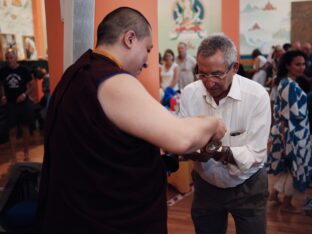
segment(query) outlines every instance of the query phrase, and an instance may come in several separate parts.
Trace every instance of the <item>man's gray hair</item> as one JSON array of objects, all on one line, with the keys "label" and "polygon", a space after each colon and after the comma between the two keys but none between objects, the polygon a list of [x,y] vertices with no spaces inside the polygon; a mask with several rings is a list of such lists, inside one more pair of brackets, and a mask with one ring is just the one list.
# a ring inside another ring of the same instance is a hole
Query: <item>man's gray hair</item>
[{"label": "man's gray hair", "polygon": [[229,66],[234,63],[237,59],[237,50],[234,44],[229,38],[222,34],[213,34],[202,41],[198,49],[197,53],[197,57],[200,55],[204,57],[208,57],[212,56],[218,52],[216,51],[220,51],[224,53],[224,59],[227,66]]}]

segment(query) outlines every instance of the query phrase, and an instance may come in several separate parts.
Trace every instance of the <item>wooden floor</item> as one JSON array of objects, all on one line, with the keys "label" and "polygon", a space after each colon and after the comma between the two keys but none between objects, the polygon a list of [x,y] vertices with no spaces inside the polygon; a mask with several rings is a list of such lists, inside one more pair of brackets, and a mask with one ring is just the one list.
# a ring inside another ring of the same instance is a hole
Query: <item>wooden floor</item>
[{"label": "wooden floor", "polygon": [[[6,177],[8,171],[11,165],[10,162],[10,158],[11,152],[9,143],[4,143],[6,144],[0,144],[0,186],[1,188],[4,184],[7,178]],[[32,134],[30,141],[30,152],[29,150],[30,161],[37,162],[42,162],[43,156],[43,139],[40,133],[36,131]],[[19,162],[23,161],[24,156],[22,148],[22,141],[20,138],[17,143],[17,161]]]},{"label": "wooden floor", "polygon": [[[268,234],[312,234],[312,216],[307,216],[303,214],[295,214],[281,213],[278,208],[268,204]],[[191,193],[184,197],[172,206],[168,207],[168,224],[169,234],[190,234],[195,233],[190,215],[190,208],[193,194]],[[10,158],[10,151],[9,144],[8,143],[0,145],[0,186],[3,186],[6,180],[6,176],[10,166],[9,160]],[[31,161],[41,162],[43,155],[42,137],[36,131],[32,137],[30,151],[30,157]],[[229,215],[229,225],[227,234],[235,234],[235,226],[232,217]],[[168,188],[168,199],[169,199],[179,194],[170,185]],[[299,197],[293,202],[297,207],[301,207],[304,201],[305,197]],[[18,161],[22,161],[23,157],[21,141],[19,144],[19,149],[17,155]],[[308,197],[312,198],[312,188],[309,188],[307,194]],[[270,186],[274,179],[273,177],[269,177]]]},{"label": "wooden floor", "polygon": [[[281,213],[278,207],[274,207],[272,204],[268,204],[268,213],[267,234],[312,234],[312,216],[307,216],[303,214],[295,214]],[[194,229],[192,223],[190,212],[192,197],[194,196],[190,195],[179,201],[173,206],[169,207],[169,211],[168,224],[169,234],[189,234],[194,233]],[[233,219],[230,215],[228,221],[229,225],[228,227],[227,234],[235,234],[235,227]],[[300,207],[304,199],[295,199],[294,204],[298,207]],[[174,193],[172,188],[169,186],[169,191],[170,195]],[[312,197],[312,188],[309,188],[308,194]]]}]

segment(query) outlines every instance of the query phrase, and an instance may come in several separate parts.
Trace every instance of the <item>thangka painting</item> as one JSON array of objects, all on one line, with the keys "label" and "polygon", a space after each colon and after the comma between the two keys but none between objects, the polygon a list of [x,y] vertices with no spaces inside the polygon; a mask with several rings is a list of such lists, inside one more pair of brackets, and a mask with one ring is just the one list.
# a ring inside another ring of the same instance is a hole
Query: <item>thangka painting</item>
[{"label": "thangka painting", "polygon": [[37,52],[35,43],[35,39],[34,36],[23,36],[23,45],[25,57],[25,59],[30,60],[36,60],[37,58]]},{"label": "thangka painting", "polygon": [[17,49],[16,44],[15,35],[11,34],[0,34],[0,60],[5,60],[5,53],[9,50],[11,49],[15,51],[16,53]]},{"label": "thangka painting", "polygon": [[182,41],[188,44],[189,52],[191,55],[195,55],[198,46],[202,39],[214,32],[219,32],[221,28],[221,1],[207,0],[158,0],[158,15],[159,49],[161,54],[167,49],[171,49],[175,51],[178,43]]},{"label": "thangka painting", "polygon": [[15,34],[16,44],[19,59],[23,59],[26,57],[24,51],[23,39],[22,35],[34,35],[33,15],[32,8],[32,0],[0,0],[0,33],[11,34]]},{"label": "thangka painting", "polygon": [[255,48],[258,48],[263,54],[268,54],[273,46],[278,45],[282,45],[290,42],[291,14],[291,2],[298,1],[301,0],[240,0],[240,51],[241,55],[250,55]]}]

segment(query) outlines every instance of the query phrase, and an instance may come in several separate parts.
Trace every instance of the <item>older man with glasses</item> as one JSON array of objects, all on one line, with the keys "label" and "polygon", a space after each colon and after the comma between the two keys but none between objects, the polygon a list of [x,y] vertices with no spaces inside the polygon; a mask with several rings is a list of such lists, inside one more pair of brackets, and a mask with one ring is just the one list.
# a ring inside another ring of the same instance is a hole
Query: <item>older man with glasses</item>
[{"label": "older man with glasses", "polygon": [[237,59],[237,51],[232,41],[223,35],[214,35],[203,40],[198,49],[197,57],[198,70],[196,75],[197,81],[186,86],[181,95],[180,115],[184,117],[189,116],[213,116],[221,118],[225,123],[228,130],[221,142],[211,142],[198,153],[182,156],[186,159],[191,159],[195,161],[193,175],[195,191],[192,207],[192,217],[197,234],[226,234],[228,216],[230,212],[234,218],[237,234],[266,234],[266,205],[268,193],[267,175],[264,166],[267,155],[267,144],[270,128],[271,116],[269,95],[263,87],[255,82],[236,74],[239,66]]}]

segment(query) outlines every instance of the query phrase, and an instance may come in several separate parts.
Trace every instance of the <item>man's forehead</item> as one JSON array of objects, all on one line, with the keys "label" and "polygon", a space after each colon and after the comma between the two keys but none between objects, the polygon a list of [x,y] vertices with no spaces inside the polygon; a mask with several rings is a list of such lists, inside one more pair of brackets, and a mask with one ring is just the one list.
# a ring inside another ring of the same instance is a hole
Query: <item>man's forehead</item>
[{"label": "man's forehead", "polygon": [[199,72],[206,73],[220,72],[224,72],[226,70],[227,66],[223,59],[223,61],[205,61],[197,60],[198,70]]},{"label": "man's forehead", "polygon": [[200,63],[205,64],[225,64],[225,60],[223,54],[217,53],[214,54],[210,56],[206,56],[202,54],[199,54],[197,57],[197,61],[200,65]]}]

